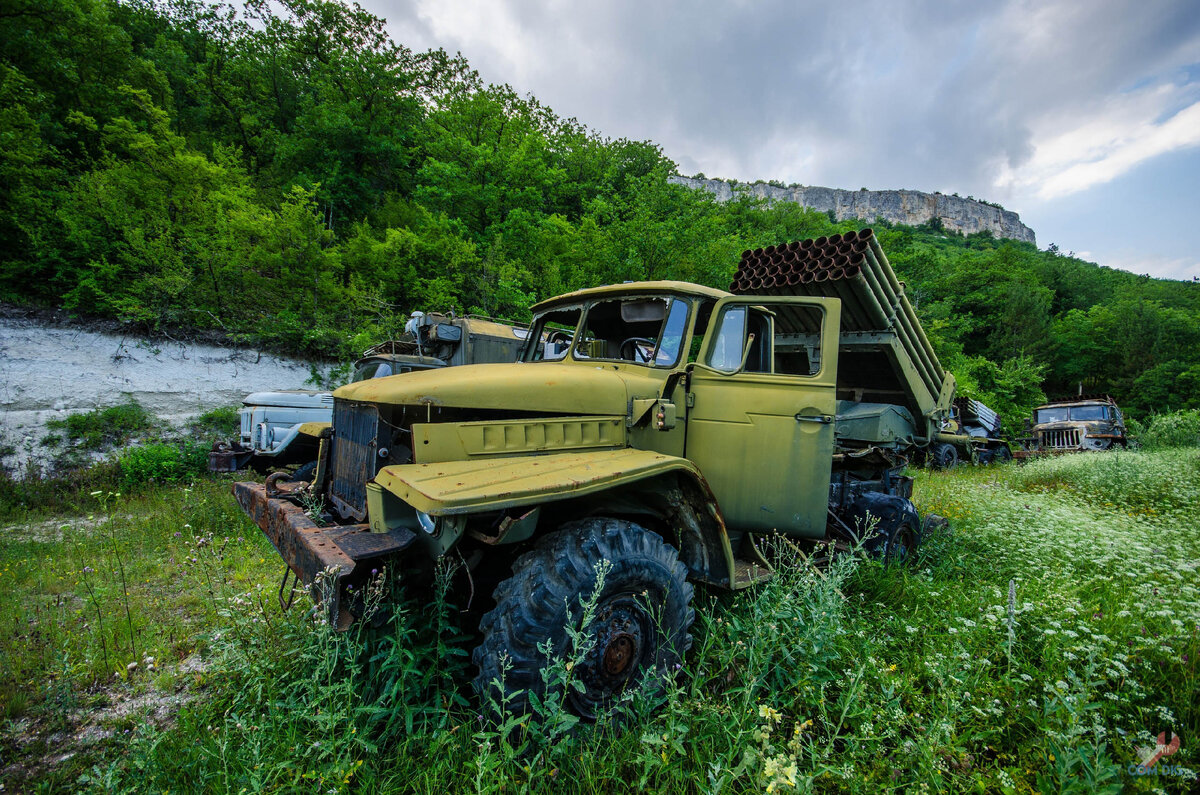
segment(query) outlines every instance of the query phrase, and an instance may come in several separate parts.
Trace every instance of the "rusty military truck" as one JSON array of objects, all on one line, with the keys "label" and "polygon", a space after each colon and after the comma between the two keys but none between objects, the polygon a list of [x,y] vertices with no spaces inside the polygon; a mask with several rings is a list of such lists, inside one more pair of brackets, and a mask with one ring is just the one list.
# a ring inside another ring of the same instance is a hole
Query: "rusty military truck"
[{"label": "rusty military truck", "polygon": [[1034,409],[1032,421],[1028,425],[1021,449],[1016,455],[1022,458],[1073,452],[1096,451],[1127,447],[1129,443],[1123,416],[1115,400],[1109,395],[1080,395],[1055,399]]},{"label": "rusty military truck", "polygon": [[[275,545],[292,576],[307,584],[321,578],[321,609],[342,626],[362,612],[356,596],[374,569],[398,572],[409,593],[432,584],[436,563],[445,557],[460,564],[459,605],[473,602],[480,613],[476,687],[484,693],[503,682],[510,709],[525,710],[543,687],[544,648],[564,652],[582,598],[595,598],[590,651],[572,673],[582,689],[569,694],[570,707],[584,719],[595,717],[628,686],[673,671],[690,645],[693,582],[737,591],[773,576],[759,540],[770,534],[785,544],[856,546],[895,562],[912,556],[926,527],[911,502],[912,479],[903,475],[909,449],[933,441],[947,412],[954,381],[941,370],[870,231],[842,238],[771,247],[771,252],[811,252],[801,264],[838,294],[799,294],[744,275],[765,252],[746,252],[733,292],[669,281],[618,284],[570,293],[537,304],[521,362],[457,367],[352,383],[334,392],[333,426],[325,432],[312,484],[288,483],[283,475],[233,486],[238,501]],[[852,244],[845,265],[834,265],[843,242]],[[599,567],[604,568],[601,592],[594,595]]]}]

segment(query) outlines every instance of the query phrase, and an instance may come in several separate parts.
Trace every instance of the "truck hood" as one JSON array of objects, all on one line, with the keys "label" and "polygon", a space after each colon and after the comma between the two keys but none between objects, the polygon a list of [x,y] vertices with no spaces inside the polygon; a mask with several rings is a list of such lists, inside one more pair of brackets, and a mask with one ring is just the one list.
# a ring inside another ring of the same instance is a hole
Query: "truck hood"
[{"label": "truck hood", "polygon": [[654,395],[659,379],[621,371],[610,365],[538,363],[503,363],[470,365],[410,373],[353,383],[334,392],[336,399],[398,405],[424,405],[487,410],[509,410],[554,414],[626,414],[629,396]]},{"label": "truck hood", "polygon": [[307,391],[296,391],[272,391],[256,392],[249,395],[242,401],[245,406],[282,407],[291,408],[332,408],[332,396],[330,392]]}]

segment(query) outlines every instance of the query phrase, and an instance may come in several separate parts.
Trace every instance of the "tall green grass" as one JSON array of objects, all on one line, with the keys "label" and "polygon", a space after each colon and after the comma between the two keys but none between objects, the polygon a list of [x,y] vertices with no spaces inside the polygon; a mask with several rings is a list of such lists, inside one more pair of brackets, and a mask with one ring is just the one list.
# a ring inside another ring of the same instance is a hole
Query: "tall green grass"
[{"label": "tall green grass", "polygon": [[[275,561],[256,536],[226,546],[206,579],[195,563],[183,579],[157,573],[195,601],[175,608],[190,640],[172,658],[202,646],[209,661],[203,694],[166,727],[148,723],[41,778],[47,788],[149,791],[691,792],[1188,792],[1195,779],[1130,775],[1159,731],[1172,730],[1185,739],[1171,766],[1196,770],[1200,758],[1187,739],[1200,736],[1196,658],[1200,651],[1200,533],[1187,497],[1200,481],[1193,454],[1151,453],[1065,457],[1035,464],[923,473],[916,484],[919,508],[951,517],[953,532],[927,540],[917,565],[906,570],[844,556],[822,571],[785,556],[774,581],[739,594],[697,589],[695,644],[663,695],[634,691],[613,716],[595,726],[576,726],[561,706],[577,648],[549,664],[549,695],[533,720],[504,714],[503,704],[480,704],[467,687],[466,641],[453,591],[410,593],[379,627],[338,634],[298,609],[284,616],[268,597]],[[25,681],[83,681],[95,671],[62,669],[62,659],[95,659],[98,642],[79,624],[26,666]],[[210,537],[240,521],[230,499],[215,488],[174,521],[199,519]],[[177,621],[153,611],[141,593],[132,602],[136,635],[152,646]],[[122,506],[163,526],[180,498],[164,488],[151,504]],[[174,549],[173,533],[129,523],[121,534],[153,537],[156,560]],[[125,650],[119,598],[106,618],[115,648]],[[28,607],[52,583],[26,580],[15,601]],[[27,707],[32,716],[52,711],[57,694],[46,691]],[[81,587],[60,582],[59,594],[86,605]],[[20,608],[12,608],[5,632],[14,635]],[[104,687],[132,687],[115,673]]]}]

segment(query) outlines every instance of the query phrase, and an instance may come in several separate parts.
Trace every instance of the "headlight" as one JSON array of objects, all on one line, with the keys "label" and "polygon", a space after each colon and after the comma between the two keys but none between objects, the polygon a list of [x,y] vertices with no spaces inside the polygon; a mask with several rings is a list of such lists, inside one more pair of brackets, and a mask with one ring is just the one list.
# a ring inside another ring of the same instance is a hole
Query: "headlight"
[{"label": "headlight", "polygon": [[433,517],[418,510],[416,513],[417,519],[421,529],[431,536],[437,534],[437,520]]}]

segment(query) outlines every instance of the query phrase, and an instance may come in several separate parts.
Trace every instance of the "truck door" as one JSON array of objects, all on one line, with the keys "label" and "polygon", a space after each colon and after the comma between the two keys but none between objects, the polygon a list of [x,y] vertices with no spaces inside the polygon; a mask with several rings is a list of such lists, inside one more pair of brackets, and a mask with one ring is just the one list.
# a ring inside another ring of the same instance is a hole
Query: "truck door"
[{"label": "truck door", "polygon": [[700,467],[718,501],[726,522],[735,529],[766,531],[774,529],[794,536],[823,537],[825,529],[834,441],[835,389],[840,320],[840,300],[808,297],[735,296],[721,299],[714,307],[696,362],[691,365],[686,423],[686,456]]}]

